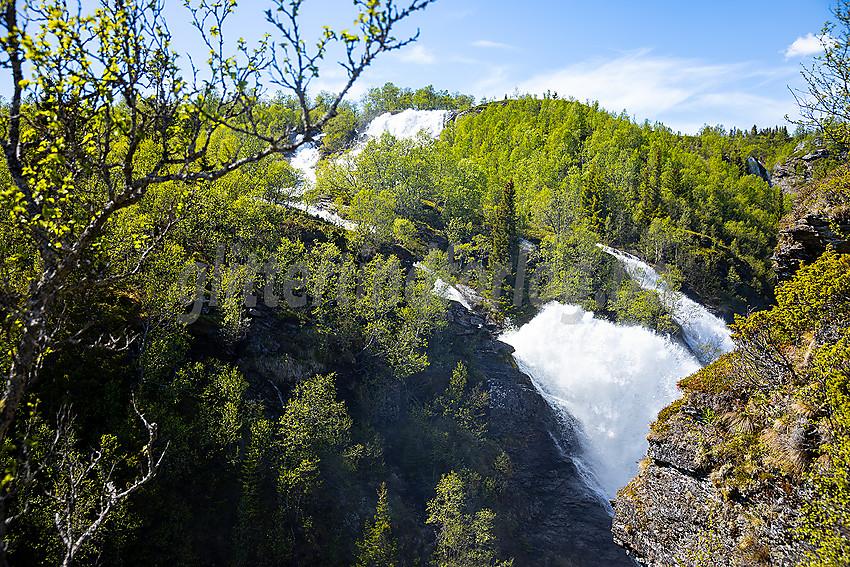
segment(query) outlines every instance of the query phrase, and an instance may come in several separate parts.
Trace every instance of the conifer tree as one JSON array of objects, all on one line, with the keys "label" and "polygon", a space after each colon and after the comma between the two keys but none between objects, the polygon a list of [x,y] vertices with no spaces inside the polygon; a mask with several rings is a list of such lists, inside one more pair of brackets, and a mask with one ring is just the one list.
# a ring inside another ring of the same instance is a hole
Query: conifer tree
[{"label": "conifer tree", "polygon": [[356,567],[393,567],[398,564],[397,555],[397,544],[391,533],[390,516],[388,508],[386,483],[382,483],[378,493],[378,501],[376,513],[371,522],[367,523],[362,540],[357,542],[358,552]]},{"label": "conifer tree", "polygon": [[516,194],[513,181],[507,183],[503,189],[495,211],[491,236],[492,240],[492,247],[491,262],[504,266],[509,262],[513,263],[518,255],[518,244],[516,212]]},{"label": "conifer tree", "polygon": [[591,165],[581,192],[581,204],[582,212],[587,220],[589,228],[595,232],[599,233],[603,232],[607,215],[605,208],[605,189],[604,182],[595,165]]}]

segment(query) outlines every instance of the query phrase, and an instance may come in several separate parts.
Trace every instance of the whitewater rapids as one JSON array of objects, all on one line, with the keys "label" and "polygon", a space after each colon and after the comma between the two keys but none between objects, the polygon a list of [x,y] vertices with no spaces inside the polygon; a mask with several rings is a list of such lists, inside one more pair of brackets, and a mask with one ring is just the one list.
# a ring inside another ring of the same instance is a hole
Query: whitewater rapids
[{"label": "whitewater rapids", "polygon": [[606,499],[610,498],[637,473],[637,464],[647,450],[648,424],[656,418],[658,411],[680,396],[676,384],[680,379],[700,369],[700,362],[684,347],[644,327],[619,325],[595,318],[591,312],[583,312],[580,307],[553,302],[546,305],[534,319],[520,328],[506,332],[500,339],[515,348],[514,357],[520,369],[531,377],[536,388],[556,410],[575,417],[581,423],[585,452],[572,457],[587,478],[588,484]]},{"label": "whitewater rapids", "polygon": [[662,303],[682,329],[685,341],[702,362],[709,363],[717,359],[721,354],[731,351],[734,347],[730,331],[725,322],[714,315],[704,307],[680,292],[669,289],[663,279],[651,266],[632,255],[601,244],[596,244],[600,249],[618,259],[624,267],[631,278],[644,289],[656,291]]}]

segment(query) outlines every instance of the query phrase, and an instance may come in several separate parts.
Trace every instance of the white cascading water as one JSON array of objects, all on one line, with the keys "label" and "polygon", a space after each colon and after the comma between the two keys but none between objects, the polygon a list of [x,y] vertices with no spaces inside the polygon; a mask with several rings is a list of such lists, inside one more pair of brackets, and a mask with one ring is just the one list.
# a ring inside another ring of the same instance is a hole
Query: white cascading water
[{"label": "white cascading water", "polygon": [[422,130],[433,138],[437,138],[444,128],[447,121],[453,113],[445,110],[415,110],[409,109],[396,114],[388,113],[380,115],[371,121],[365,132],[366,139],[379,137],[386,132],[399,139],[414,139]]},{"label": "white cascading water", "polygon": [[[320,151],[315,142],[307,142],[299,147],[289,161],[290,165],[302,173],[304,184],[292,191],[293,196],[300,197],[315,184],[316,180],[315,168],[321,157]],[[292,200],[287,203],[287,206],[301,210],[347,230],[356,230],[356,223],[343,218],[331,210],[296,200]],[[301,141],[302,135],[296,136],[296,141]]]},{"label": "white cascading water", "polygon": [[657,291],[662,303],[671,314],[674,320],[682,327],[684,339],[692,350],[703,363],[711,362],[724,353],[731,351],[734,347],[730,331],[724,321],[714,315],[703,306],[679,292],[670,290],[656,271],[649,265],[632,255],[601,244],[597,244],[602,250],[618,259],[622,263],[630,277],[645,289]]},{"label": "white cascading water", "polygon": [[595,489],[606,499],[610,498],[636,474],[638,462],[646,452],[648,427],[660,410],[678,397],[677,381],[701,368],[699,361],[684,347],[643,327],[618,325],[598,318],[576,306],[553,302],[546,305],[536,317],[520,328],[505,333],[500,339],[515,348],[514,357],[520,369],[531,377],[537,389],[556,410],[568,413],[580,422],[584,437],[585,455],[572,455]]},{"label": "white cascading water", "polygon": [[[397,114],[385,113],[372,120],[357,145],[352,151],[356,155],[371,138],[380,137],[385,131],[398,138],[413,139],[422,131],[434,138],[438,137],[453,112],[442,110],[432,110],[418,111],[409,109]],[[302,172],[307,185],[297,192],[301,195],[316,182],[315,168],[321,156],[316,143],[310,142],[299,147],[289,161],[290,165]],[[356,230],[357,224],[342,217],[329,208],[293,201],[287,205],[297,208],[347,230]]]},{"label": "white cascading water", "polygon": [[[467,286],[460,284],[453,285],[446,282],[441,278],[436,277],[432,293],[448,300],[457,302],[469,311],[474,311],[472,304],[473,302],[480,303],[482,299],[481,295],[473,289]],[[416,262],[413,266],[430,274],[436,276],[435,272],[420,262]]]},{"label": "white cascading water", "polygon": [[[321,158],[321,154],[315,142],[307,142],[299,147],[289,161],[291,166],[302,173],[307,185],[305,189],[315,184],[316,178],[315,168]],[[296,138],[296,142],[300,142],[303,137],[300,133]]]},{"label": "white cascading water", "polygon": [[646,452],[648,427],[660,410],[680,396],[676,383],[719,355],[734,348],[728,329],[723,321],[679,292],[668,290],[651,266],[628,254],[600,245],[602,249],[622,262],[630,276],[646,289],[659,291],[663,301],[682,328],[685,339],[691,350],[644,327],[620,325],[597,319],[579,307],[554,302],[549,304],[531,321],[519,329],[506,332],[500,339],[516,348],[514,357],[521,369],[531,377],[536,387],[553,407],[576,418],[582,426],[586,449],[585,455],[575,456],[591,478],[590,486],[598,489],[602,496],[609,499],[637,473],[637,463]]}]

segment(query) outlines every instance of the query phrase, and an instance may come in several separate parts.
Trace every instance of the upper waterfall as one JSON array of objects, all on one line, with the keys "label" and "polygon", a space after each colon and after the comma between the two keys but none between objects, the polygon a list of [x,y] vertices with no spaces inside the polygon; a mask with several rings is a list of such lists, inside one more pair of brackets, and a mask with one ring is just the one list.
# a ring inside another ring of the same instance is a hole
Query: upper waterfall
[{"label": "upper waterfall", "polygon": [[[302,173],[308,186],[314,184],[316,180],[315,168],[321,158],[321,154],[315,142],[307,142],[297,148],[294,154],[289,160],[291,166]],[[296,142],[300,142],[303,136],[299,134],[296,138]]]},{"label": "upper waterfall", "polygon": [[[422,131],[433,138],[439,136],[453,112],[444,110],[413,110],[409,109],[398,114],[385,113],[372,120],[362,134],[358,143],[351,151],[352,155],[358,154],[369,140],[380,136],[386,132],[397,138],[413,139]],[[309,142],[300,146],[289,159],[290,165],[301,172],[305,185],[294,190],[293,194],[300,196],[316,182],[316,167],[321,157],[320,150],[315,142]],[[332,204],[324,204],[314,205],[295,200],[287,203],[287,206],[300,209],[347,230],[354,230],[358,227],[356,223],[342,217],[335,212]]]},{"label": "upper waterfall", "polygon": [[386,132],[397,138],[412,139],[424,130],[426,134],[434,138],[438,137],[444,128],[446,123],[453,114],[453,111],[441,110],[418,110],[408,109],[398,113],[384,113],[371,121],[364,134],[366,141],[370,138],[379,137]]}]

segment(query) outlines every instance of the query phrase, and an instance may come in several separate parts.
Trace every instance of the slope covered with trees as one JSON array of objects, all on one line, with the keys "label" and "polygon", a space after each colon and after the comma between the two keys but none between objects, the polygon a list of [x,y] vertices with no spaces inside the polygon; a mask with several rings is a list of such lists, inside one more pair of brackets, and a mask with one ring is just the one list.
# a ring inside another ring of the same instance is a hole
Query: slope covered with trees
[{"label": "slope covered with trees", "polygon": [[[595,245],[601,242],[635,251],[661,268],[670,284],[682,285],[729,314],[772,300],[768,259],[786,202],[752,163],[770,165],[798,145],[784,128],[745,131],[706,127],[696,136],[680,136],[661,125],[640,124],[574,100],[528,96],[476,106],[471,96],[392,85],[370,89],[359,106],[343,98],[374,57],[410,43],[390,37],[390,28],[430,3],[355,2],[357,32],[327,30],[314,50],[301,41],[297,2],[275,2],[267,17],[276,35],[257,52],[243,47],[235,59],[225,56],[222,30],[232,5],[201,1],[190,14],[212,55],[209,82],[189,86],[178,69],[159,2],[107,3],[90,16],[70,14],[62,1],[27,3],[2,3],[3,62],[13,93],[0,119],[4,160],[0,201],[0,364],[6,381],[0,407],[0,552],[6,564],[498,565],[539,560],[525,538],[527,503],[509,488],[517,468],[508,454],[527,439],[491,434],[487,374],[474,361],[470,336],[491,335],[507,317],[526,317],[548,298],[579,303],[603,316],[677,332],[657,297],[631,283]],[[452,110],[454,117],[439,139],[373,139],[358,152],[346,151],[372,116],[409,108]],[[320,135],[324,157],[309,198],[328,198],[359,227],[346,232],[282,205],[297,197],[304,180],[286,161],[293,151]],[[332,42],[341,46],[349,83],[341,92],[309,96],[308,88]],[[768,332],[819,334],[809,311],[792,313],[790,294],[780,291],[780,306],[765,317]],[[432,293],[437,279],[473,284],[483,294],[476,313],[447,314],[447,300]],[[840,375],[827,373],[806,403],[838,408],[815,417],[839,416]],[[810,348],[809,361],[841,356],[838,323]],[[831,256],[816,284],[841,283],[842,260]],[[286,90],[269,98],[257,80],[268,74]],[[824,475],[821,494],[843,496]],[[845,315],[830,294],[820,304]],[[793,288],[809,294],[809,279]],[[494,346],[492,358],[508,365]]]},{"label": "slope covered with trees", "polygon": [[[424,136],[415,140],[397,140],[388,135],[371,141],[356,155],[345,154],[320,164],[315,192],[334,201],[361,225],[360,238],[373,244],[397,241],[393,228],[399,219],[440,231],[463,255],[504,261],[507,240],[498,234],[514,234],[540,244],[534,261],[547,265],[545,296],[584,304],[595,312],[606,312],[607,304],[595,304],[592,296],[602,288],[612,300],[621,291],[608,273],[610,266],[593,244],[601,242],[632,250],[664,269],[674,285],[683,284],[699,296],[728,312],[744,312],[746,304],[763,305],[771,296],[772,284],[769,257],[776,242],[776,228],[785,206],[784,194],[748,163],[772,163],[799,143],[782,128],[746,132],[705,127],[698,136],[678,136],[662,125],[638,124],[575,100],[525,98],[486,104],[456,117],[437,141]],[[503,226],[503,188],[513,184],[511,226]],[[514,270],[518,254],[516,249],[511,253]]]}]

